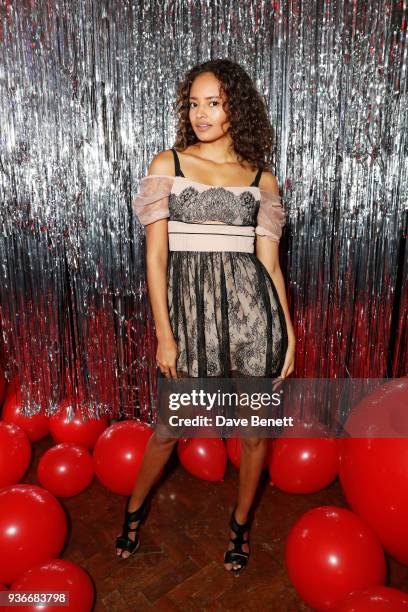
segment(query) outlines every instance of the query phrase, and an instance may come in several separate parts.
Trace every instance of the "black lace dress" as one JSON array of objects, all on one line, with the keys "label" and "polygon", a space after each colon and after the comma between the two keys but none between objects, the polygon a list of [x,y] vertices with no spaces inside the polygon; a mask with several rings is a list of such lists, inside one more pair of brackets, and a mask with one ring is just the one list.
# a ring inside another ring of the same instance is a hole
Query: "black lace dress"
[{"label": "black lace dress", "polygon": [[151,175],[142,178],[138,192],[133,201],[134,210],[143,226],[167,217],[168,221],[169,251],[167,277],[169,318],[178,349],[177,372],[179,376],[198,377],[233,377],[258,376],[275,378],[280,375],[287,348],[287,334],[285,318],[274,283],[267,270],[254,253],[254,242],[257,235],[267,236],[270,240],[279,242],[285,217],[279,196],[262,190],[258,186],[260,171],[252,185],[239,187],[216,187],[192,181],[182,175],[174,149],[177,176]]}]

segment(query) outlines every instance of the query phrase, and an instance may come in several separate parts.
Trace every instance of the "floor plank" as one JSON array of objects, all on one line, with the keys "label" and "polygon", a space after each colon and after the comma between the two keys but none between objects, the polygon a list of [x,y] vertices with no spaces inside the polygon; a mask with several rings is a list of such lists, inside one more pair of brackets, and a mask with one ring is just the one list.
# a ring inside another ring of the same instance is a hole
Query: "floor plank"
[{"label": "floor plank", "polygon": [[[262,610],[285,612],[303,612],[311,610],[300,598],[289,581],[284,564],[284,549],[287,536],[295,520],[309,509],[322,505],[348,506],[337,481],[325,490],[312,495],[293,495],[284,493],[271,485],[265,470],[258,489],[250,540],[251,558],[245,571],[237,578],[227,573],[223,566],[223,556],[228,543],[229,519],[235,501],[238,483],[238,471],[229,463],[223,482],[214,483],[200,480],[187,473],[179,464],[174,452],[154,493],[150,513],[141,530],[141,548],[128,561],[115,557],[115,538],[121,529],[126,498],[109,492],[96,479],[85,492],[73,498],[60,500],[70,517],[70,535],[61,556],[79,564],[91,574],[96,590],[95,612],[126,612],[159,610],[165,612],[182,612],[238,610],[245,612],[258,612]],[[408,568],[389,558],[389,585],[408,591]],[[36,470],[39,458],[53,443],[49,436],[33,445],[33,459],[30,469],[23,482],[39,484],[36,477]]]}]

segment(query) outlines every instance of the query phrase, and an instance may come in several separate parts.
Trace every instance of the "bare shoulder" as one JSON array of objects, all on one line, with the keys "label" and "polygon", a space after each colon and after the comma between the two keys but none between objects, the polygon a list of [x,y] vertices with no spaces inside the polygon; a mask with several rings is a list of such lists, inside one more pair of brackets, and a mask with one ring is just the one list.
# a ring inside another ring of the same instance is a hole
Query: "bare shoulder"
[{"label": "bare shoulder", "polygon": [[277,179],[269,170],[263,170],[259,183],[259,188],[263,190],[279,195],[279,187]]},{"label": "bare shoulder", "polygon": [[174,160],[173,153],[170,149],[159,152],[155,155],[150,163],[148,171],[148,175],[155,174],[173,176],[175,175]]}]

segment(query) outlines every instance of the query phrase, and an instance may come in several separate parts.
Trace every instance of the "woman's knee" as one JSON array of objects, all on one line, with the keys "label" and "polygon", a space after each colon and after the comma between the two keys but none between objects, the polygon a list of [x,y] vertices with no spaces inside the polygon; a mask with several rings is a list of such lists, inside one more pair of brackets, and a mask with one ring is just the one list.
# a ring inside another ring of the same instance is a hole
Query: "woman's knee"
[{"label": "woman's knee", "polygon": [[241,438],[241,443],[243,447],[247,450],[255,450],[260,448],[266,445],[267,441],[265,438],[253,437],[244,437],[246,438]]},{"label": "woman's knee", "polygon": [[156,432],[155,431],[152,435],[152,443],[161,448],[166,448],[174,446],[177,442],[179,438],[177,438],[162,436]]}]

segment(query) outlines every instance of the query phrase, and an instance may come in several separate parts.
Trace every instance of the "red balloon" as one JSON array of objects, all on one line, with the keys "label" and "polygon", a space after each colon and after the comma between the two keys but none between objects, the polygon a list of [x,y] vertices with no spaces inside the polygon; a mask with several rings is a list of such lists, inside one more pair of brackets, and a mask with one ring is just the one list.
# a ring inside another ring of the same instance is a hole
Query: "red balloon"
[{"label": "red balloon", "polygon": [[210,481],[218,481],[223,480],[227,464],[227,453],[225,444],[223,440],[219,438],[190,438],[179,440],[177,446],[178,457],[183,467],[191,474],[199,478]]},{"label": "red balloon", "polygon": [[24,430],[32,442],[38,441],[49,434],[49,417],[42,413],[27,417],[22,414],[21,405],[21,394],[19,389],[17,386],[13,386],[12,391],[8,390],[2,414],[2,419],[6,422],[14,423]]},{"label": "red balloon", "polygon": [[408,439],[365,439],[340,439],[340,459],[339,478],[348,502],[354,511],[362,517],[372,528],[377,534],[387,552],[403,564],[408,564],[408,522],[407,518],[408,500]]},{"label": "red balloon", "polygon": [[0,489],[0,581],[9,584],[32,566],[45,561],[60,554],[67,535],[67,521],[63,508],[53,495],[41,487],[34,485],[18,484]]},{"label": "red balloon", "polygon": [[98,419],[92,419],[86,420],[82,419],[80,412],[75,413],[74,419],[70,417],[73,412],[72,403],[65,399],[57,413],[50,417],[49,422],[50,432],[52,437],[56,443],[68,443],[78,445],[91,450],[94,447],[97,440],[102,433],[109,425],[109,419],[106,415]]},{"label": "red balloon", "polygon": [[380,385],[362,399],[351,411],[344,425],[344,429],[347,433],[349,438],[367,438],[368,436],[372,439],[382,438],[397,439],[403,439],[408,437],[408,377],[390,380]]},{"label": "red balloon", "polygon": [[[225,442],[226,444],[227,453],[228,457],[233,464],[237,469],[240,467],[241,449],[241,438],[226,438]],[[265,457],[263,466],[264,468],[268,467],[269,460],[271,455],[274,442],[274,439],[267,439],[267,451]]]},{"label": "red balloon", "polygon": [[289,577],[300,596],[315,610],[330,610],[341,601],[351,591],[384,584],[386,573],[386,564],[382,547],[375,533],[359,517],[349,510],[333,506],[322,506],[311,510],[302,515],[293,526],[286,541],[285,559]]},{"label": "red balloon", "polygon": [[285,492],[294,493],[314,493],[328,486],[337,477],[339,462],[339,455],[338,440],[334,438],[283,438],[276,440],[269,464],[269,473],[272,483]]},{"label": "red balloon", "polygon": [[[93,583],[86,571],[79,566],[67,560],[59,559],[52,559],[44,563],[31,568],[18,578],[12,585],[11,590],[35,591],[39,591],[43,593],[52,592],[67,592],[69,604],[64,606],[60,605],[47,605],[45,608],[48,612],[61,612],[64,608],[70,612],[89,612],[92,608],[95,594]],[[28,605],[24,604],[24,611],[31,612],[44,610],[43,604],[34,604]]]},{"label": "red balloon", "polygon": [[237,470],[240,466],[241,443],[239,438],[226,438],[225,443],[228,457],[234,466]]},{"label": "red balloon", "polygon": [[133,489],[137,475],[139,471],[147,443],[154,430],[146,424],[136,420],[126,420],[114,423],[103,432],[96,443],[93,455],[95,474],[102,484],[111,491],[123,495],[130,495]]},{"label": "red balloon", "polygon": [[83,447],[63,443],[47,450],[42,456],[39,462],[37,472],[38,479],[43,487],[50,491],[54,495],[60,497],[69,497],[74,496],[80,493],[88,487],[92,481],[94,476],[93,461],[92,457],[88,450]]},{"label": "red balloon", "polygon": [[335,607],[335,612],[403,612],[408,610],[408,594],[399,590],[393,588],[382,586],[376,586],[360,591],[356,591],[348,595],[339,605]]},{"label": "red balloon", "polygon": [[0,421],[0,488],[19,482],[26,472],[29,466],[31,457],[31,446],[30,441],[26,433],[17,425]]}]

